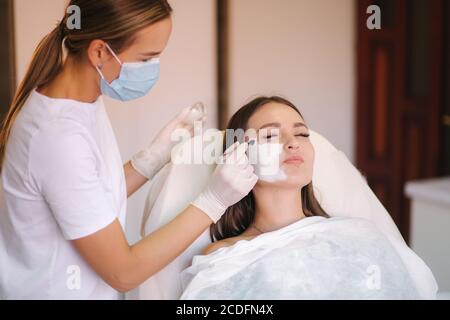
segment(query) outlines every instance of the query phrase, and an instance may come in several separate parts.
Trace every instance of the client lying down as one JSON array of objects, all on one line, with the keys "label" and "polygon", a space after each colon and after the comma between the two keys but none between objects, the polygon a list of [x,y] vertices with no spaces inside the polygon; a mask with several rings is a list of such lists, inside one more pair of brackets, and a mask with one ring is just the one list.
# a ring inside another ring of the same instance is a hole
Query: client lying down
[{"label": "client lying down", "polygon": [[[369,220],[353,218],[329,217],[314,196],[312,182],[314,149],[309,139],[308,129],[301,114],[293,104],[279,97],[262,97],[252,101],[237,112],[230,121],[228,129],[244,129],[248,140],[247,132],[251,129],[258,134],[256,144],[249,145],[249,160],[252,148],[258,156],[263,156],[254,167],[259,180],[253,190],[242,200],[229,208],[218,223],[211,226],[211,237],[214,242],[206,248],[203,255],[195,256],[191,266],[182,273],[184,291],[180,299],[434,299],[436,294],[434,278],[421,259],[405,245],[383,233]],[[227,130],[225,146],[234,142]],[[424,271],[429,282],[423,281]]]}]

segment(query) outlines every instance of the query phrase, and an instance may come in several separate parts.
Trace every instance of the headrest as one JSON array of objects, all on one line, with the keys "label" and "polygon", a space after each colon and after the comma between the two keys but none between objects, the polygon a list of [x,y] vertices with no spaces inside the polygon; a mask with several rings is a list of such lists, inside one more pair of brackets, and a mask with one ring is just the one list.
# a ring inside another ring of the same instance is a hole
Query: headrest
[{"label": "headrest", "polygon": [[[317,199],[326,212],[331,216],[339,216],[365,218],[373,222],[388,236],[404,243],[401,235],[389,214],[382,205],[371,190],[359,171],[352,165],[343,152],[338,151],[326,138],[310,129],[310,139],[315,150],[313,181],[314,191]],[[151,233],[164,225],[172,219],[188,205],[206,186],[210,176],[215,168],[215,164],[169,164],[161,170],[151,183],[150,191],[147,200],[142,225],[143,236]],[[178,299],[182,292],[180,273],[191,264],[192,258],[200,253],[210,243],[209,230],[206,230],[192,245],[170,264],[148,280],[138,288],[137,296],[141,299]],[[217,131],[208,137],[197,136],[179,146],[172,154],[173,158],[182,157],[194,149],[220,150],[220,154],[214,154],[214,157],[219,157],[222,150],[223,138],[223,132]]]}]

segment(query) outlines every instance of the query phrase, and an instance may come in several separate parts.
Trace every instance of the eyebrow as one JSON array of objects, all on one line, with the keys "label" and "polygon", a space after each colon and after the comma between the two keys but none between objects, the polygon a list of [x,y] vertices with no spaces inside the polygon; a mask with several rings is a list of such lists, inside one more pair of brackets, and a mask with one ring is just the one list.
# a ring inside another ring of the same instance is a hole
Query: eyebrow
[{"label": "eyebrow", "polygon": [[[281,127],[281,124],[276,122],[272,123],[269,123],[264,125],[257,130],[260,130],[269,127]],[[298,122],[293,125],[294,128],[303,127],[305,127],[307,130],[308,128],[304,123]]]},{"label": "eyebrow", "polygon": [[306,127],[304,128],[309,129],[306,124],[302,123],[295,123],[294,126],[294,128],[301,127]]}]

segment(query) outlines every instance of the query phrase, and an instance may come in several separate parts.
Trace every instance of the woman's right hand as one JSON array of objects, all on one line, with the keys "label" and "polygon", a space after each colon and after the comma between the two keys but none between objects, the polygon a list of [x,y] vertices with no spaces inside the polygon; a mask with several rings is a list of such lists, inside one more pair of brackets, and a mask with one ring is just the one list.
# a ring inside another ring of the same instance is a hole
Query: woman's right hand
[{"label": "woman's right hand", "polygon": [[215,224],[225,212],[228,207],[236,203],[246,196],[253,188],[259,179],[254,173],[254,168],[249,162],[246,152],[248,147],[248,143],[241,143],[237,142],[226,150],[220,160],[220,162],[215,170],[207,187],[192,204],[201,210],[212,219]]}]

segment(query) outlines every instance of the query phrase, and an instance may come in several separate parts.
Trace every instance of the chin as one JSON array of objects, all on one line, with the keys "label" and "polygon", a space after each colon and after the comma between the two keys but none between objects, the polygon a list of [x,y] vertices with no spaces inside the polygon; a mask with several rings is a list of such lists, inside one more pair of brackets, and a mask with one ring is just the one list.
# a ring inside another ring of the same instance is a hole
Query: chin
[{"label": "chin", "polygon": [[294,184],[298,185],[302,187],[310,183],[312,179],[312,170],[304,170],[308,168],[302,167],[298,168],[296,167],[288,166],[284,166],[283,168],[283,172],[284,172],[287,178],[285,179],[286,183]]},{"label": "chin", "polygon": [[298,188],[300,189],[307,185],[312,181],[304,178],[306,177],[294,176],[290,176],[283,184],[285,188]]},{"label": "chin", "polygon": [[300,189],[307,185],[311,182],[311,179],[308,179],[304,176],[298,175],[287,175],[287,178],[283,180],[277,181],[268,181],[260,180],[258,181],[258,185],[263,186],[267,186],[280,188],[285,189],[291,189],[293,188]]}]

